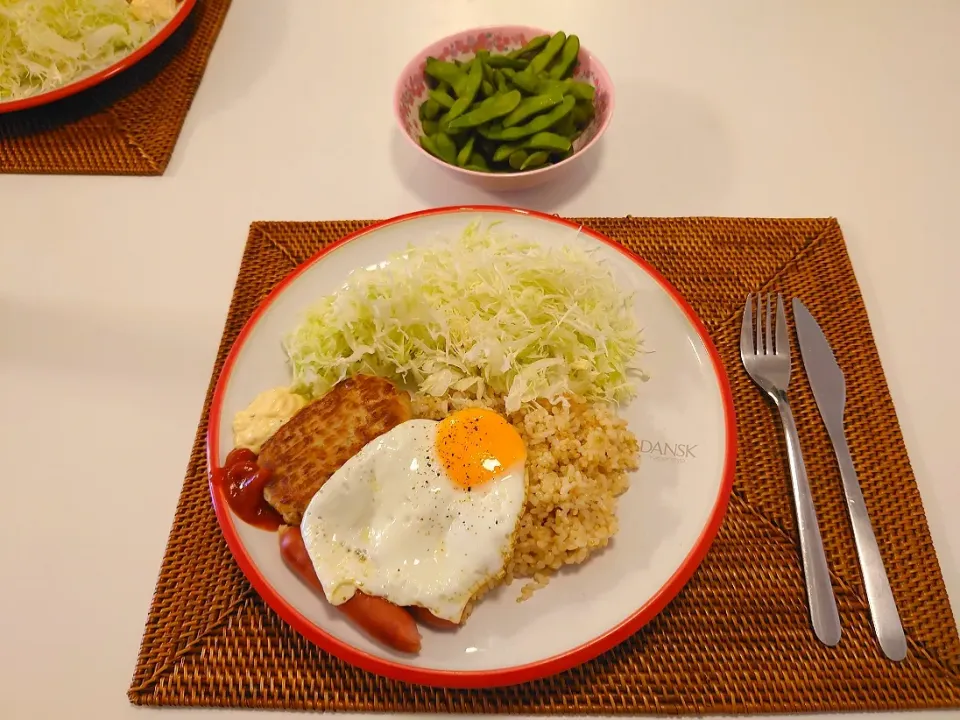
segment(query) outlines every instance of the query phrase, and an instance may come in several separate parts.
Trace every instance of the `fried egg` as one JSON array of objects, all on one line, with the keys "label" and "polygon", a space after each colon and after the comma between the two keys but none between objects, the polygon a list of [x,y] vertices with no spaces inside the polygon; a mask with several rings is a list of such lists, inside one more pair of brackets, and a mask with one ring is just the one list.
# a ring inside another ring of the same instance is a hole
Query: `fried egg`
[{"label": "fried egg", "polygon": [[404,422],[371,442],[349,460],[315,493],[303,516],[300,530],[327,599],[335,605],[348,601],[357,590],[387,599],[399,606],[421,606],[439,617],[459,624],[468,601],[481,586],[503,575],[504,565],[513,552],[517,526],[526,499],[525,447],[517,431],[500,415],[484,408],[459,411],[440,421],[418,419]]}]

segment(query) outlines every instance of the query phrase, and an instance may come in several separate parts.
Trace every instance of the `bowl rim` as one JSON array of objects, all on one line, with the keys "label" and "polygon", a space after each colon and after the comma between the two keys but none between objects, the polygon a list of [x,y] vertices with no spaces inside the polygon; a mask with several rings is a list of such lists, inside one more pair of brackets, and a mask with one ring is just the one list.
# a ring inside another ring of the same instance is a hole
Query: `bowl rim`
[{"label": "bowl rim", "polygon": [[463,35],[506,30],[510,29],[535,35],[552,34],[552,32],[535,26],[508,24],[501,24],[467,28],[439,38],[420,49],[404,66],[395,84],[393,102],[394,116],[403,138],[414,148],[439,166],[458,172],[470,177],[487,179],[502,178],[533,177],[561,167],[581,156],[593,147],[604,133],[609,125],[615,109],[615,88],[609,72],[597,55],[581,44],[579,52],[586,52],[590,58],[591,64],[596,66],[605,80],[608,97],[607,110],[601,124],[590,141],[569,157],[555,164],[531,170],[512,173],[490,173],[471,170],[444,162],[426,151],[407,133],[399,108],[405,79],[415,73],[422,57],[428,48],[454,40]]}]

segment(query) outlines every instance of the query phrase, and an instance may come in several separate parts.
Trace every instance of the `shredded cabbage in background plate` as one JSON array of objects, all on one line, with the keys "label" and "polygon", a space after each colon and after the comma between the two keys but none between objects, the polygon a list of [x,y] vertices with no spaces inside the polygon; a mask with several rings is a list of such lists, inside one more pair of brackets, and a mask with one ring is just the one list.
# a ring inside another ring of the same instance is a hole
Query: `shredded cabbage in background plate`
[{"label": "shredded cabbage in background plate", "polygon": [[159,26],[171,18],[176,12],[176,0],[0,0],[0,101],[16,100],[57,88],[109,66],[142,45],[154,35]]},{"label": "shredded cabbage in background plate", "polygon": [[554,402],[569,392],[592,400],[623,402],[634,395],[634,379],[646,379],[635,362],[642,346],[631,299],[618,289],[610,272],[590,252],[570,247],[550,248],[500,232],[495,224],[483,229],[476,222],[456,241],[408,250],[386,262],[353,272],[341,290],[321,299],[283,343],[292,367],[294,390],[316,398],[344,377],[358,373],[378,375],[438,397],[454,389],[482,396],[486,389],[505,394],[508,412],[541,397]]}]

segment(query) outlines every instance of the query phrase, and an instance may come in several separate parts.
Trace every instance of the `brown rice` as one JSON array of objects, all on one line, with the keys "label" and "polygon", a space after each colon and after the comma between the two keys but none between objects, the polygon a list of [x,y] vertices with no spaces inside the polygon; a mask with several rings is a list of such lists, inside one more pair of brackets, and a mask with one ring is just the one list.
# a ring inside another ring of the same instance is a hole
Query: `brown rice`
[{"label": "brown rice", "polygon": [[564,565],[582,563],[593,553],[605,547],[618,529],[617,498],[629,488],[628,473],[639,466],[638,441],[613,410],[602,404],[591,404],[574,397],[552,405],[544,401],[524,406],[515,413],[505,413],[502,397],[488,395],[481,399],[460,394],[441,397],[415,396],[413,400],[414,415],[420,418],[441,419],[452,411],[469,407],[487,407],[503,414],[520,434],[527,448],[527,502],[519,523],[514,553],[506,567],[504,581],[509,584],[514,578],[531,578],[521,590],[520,602],[548,583],[550,576]]}]

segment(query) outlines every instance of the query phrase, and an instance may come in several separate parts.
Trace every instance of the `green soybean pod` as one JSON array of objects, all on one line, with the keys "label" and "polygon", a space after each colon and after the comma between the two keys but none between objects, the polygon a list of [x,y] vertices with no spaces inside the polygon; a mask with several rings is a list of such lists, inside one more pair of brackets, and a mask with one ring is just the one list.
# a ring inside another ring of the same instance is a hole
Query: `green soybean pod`
[{"label": "green soybean pod", "polygon": [[529,65],[529,61],[510,57],[506,55],[492,55],[486,60],[491,68],[509,68],[517,71],[525,69]]},{"label": "green soybean pod", "polygon": [[539,79],[527,69],[521,72],[517,72],[510,78],[512,82],[516,87],[533,96],[539,92]]},{"label": "green soybean pod", "polygon": [[447,110],[453,107],[454,99],[447,93],[438,89],[433,89],[428,92],[428,97],[441,107]]},{"label": "green soybean pod", "polygon": [[451,131],[449,127],[449,113],[445,113],[440,116],[437,120],[439,129],[440,132],[444,132],[448,135],[452,135],[457,133],[459,131]]},{"label": "green soybean pod", "polygon": [[594,101],[596,90],[594,86],[582,81],[569,81],[566,92],[567,92],[579,100]]},{"label": "green soybean pod", "polygon": [[482,63],[470,61],[474,63],[470,67],[469,73],[464,80],[458,93],[458,97],[454,104],[448,112],[448,122],[451,122],[465,112],[473,102],[480,88],[482,80]]},{"label": "green soybean pod", "polygon": [[439,130],[439,123],[435,120],[422,120],[421,123],[423,133],[429,136],[436,134]]},{"label": "green soybean pod", "polygon": [[578,101],[575,106],[572,112],[573,122],[576,127],[581,129],[590,123],[595,115],[595,109],[593,103],[589,101]]},{"label": "green soybean pod", "polygon": [[497,68],[494,72],[495,85],[498,93],[505,93],[509,91],[508,83],[504,74]]},{"label": "green soybean pod", "polygon": [[429,98],[420,105],[420,118],[423,120],[435,120],[441,111],[441,105],[431,98]]},{"label": "green soybean pod", "polygon": [[446,162],[450,164],[456,164],[457,158],[457,149],[456,145],[449,135],[441,131],[436,134],[433,138],[439,157]]},{"label": "green soybean pod", "polygon": [[493,154],[493,162],[502,162],[508,160],[511,154],[518,150],[521,150],[524,146],[524,142],[517,142],[513,143],[506,143],[498,146]]},{"label": "green soybean pod", "polygon": [[548,71],[548,77],[555,79],[560,79],[564,77],[573,65],[578,56],[580,48],[579,38],[575,35],[571,35],[566,38],[559,56]]},{"label": "green soybean pod", "polygon": [[537,133],[524,143],[524,147],[528,149],[543,150],[553,152],[567,152],[572,146],[571,140],[554,132],[544,131]]},{"label": "green soybean pod", "polygon": [[520,103],[509,115],[504,118],[503,123],[504,128],[511,127],[520,123],[526,120],[530,117],[560,104],[563,100],[563,96],[562,92],[556,90],[551,92],[524,98]]},{"label": "green soybean pod", "polygon": [[450,120],[449,125],[450,130],[461,130],[479,126],[509,114],[519,105],[522,96],[517,89],[501,95],[495,95],[482,102],[479,107],[457,118]]},{"label": "green soybean pod", "polygon": [[523,46],[508,53],[508,57],[513,58],[518,58],[524,55],[532,53],[539,50],[541,48],[550,40],[550,35],[544,34],[545,35],[536,36],[530,40]]},{"label": "green soybean pod", "polygon": [[503,129],[496,133],[486,135],[494,139],[508,141],[517,140],[547,130],[573,110],[576,100],[571,96],[566,96],[561,104],[556,106],[546,113],[536,116],[525,124]]},{"label": "green soybean pod", "polygon": [[476,152],[472,152],[468,165],[477,167],[485,171],[489,171],[489,167],[487,162],[485,158],[480,154]]},{"label": "green soybean pod", "polygon": [[475,139],[476,135],[471,135],[466,142],[457,155],[456,164],[462,167],[468,163],[474,148]]},{"label": "green soybean pod", "polygon": [[448,83],[444,81],[440,81],[434,89],[438,90],[449,95],[453,94],[452,86]]},{"label": "green soybean pod", "polygon": [[555,124],[551,130],[554,133],[561,136],[569,138],[576,132],[577,128],[574,119],[574,114],[576,110],[576,104],[574,110]]},{"label": "green soybean pod", "polygon": [[421,135],[419,139],[420,145],[431,154],[441,159],[442,159],[440,153],[432,136]]},{"label": "green soybean pod", "polygon": [[457,87],[463,76],[462,70],[452,63],[439,60],[431,57],[427,59],[425,67],[425,73],[439,81],[448,83],[454,89]]},{"label": "green soybean pod", "polygon": [[567,37],[563,31],[559,31],[552,36],[542,49],[530,62],[526,70],[534,77],[545,70],[548,65],[560,51],[563,47]]},{"label": "green soybean pod", "polygon": [[483,76],[486,81],[493,83],[493,67],[489,65],[490,54],[488,50],[479,50],[476,57],[482,65]]},{"label": "green soybean pod", "polygon": [[481,92],[484,96],[488,98],[496,94],[496,90],[492,84],[488,80],[484,79],[481,84]]},{"label": "green soybean pod", "polygon": [[526,151],[522,149],[520,149],[513,152],[509,157],[508,163],[514,170],[520,170],[524,163],[527,159],[528,155]]},{"label": "green soybean pod", "polygon": [[542,166],[549,160],[549,153],[544,151],[538,151],[528,155],[519,168],[521,171]]},{"label": "green soybean pod", "polygon": [[480,125],[477,129],[481,136],[490,140],[501,140],[500,136],[504,130],[501,122],[495,122]]}]

